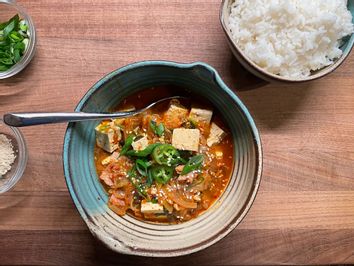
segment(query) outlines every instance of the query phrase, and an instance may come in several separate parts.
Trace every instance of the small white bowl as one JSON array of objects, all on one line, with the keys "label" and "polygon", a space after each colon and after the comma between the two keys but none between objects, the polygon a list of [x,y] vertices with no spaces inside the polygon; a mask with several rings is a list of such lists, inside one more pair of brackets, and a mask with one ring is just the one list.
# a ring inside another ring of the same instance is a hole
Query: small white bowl
[{"label": "small white bowl", "polygon": [[15,152],[16,158],[12,166],[10,171],[6,173],[3,177],[0,178],[0,194],[4,193],[11,189],[21,178],[25,170],[27,163],[28,156],[26,144],[23,136],[21,132],[16,128],[7,126],[0,118],[0,134],[6,135],[11,141]]}]

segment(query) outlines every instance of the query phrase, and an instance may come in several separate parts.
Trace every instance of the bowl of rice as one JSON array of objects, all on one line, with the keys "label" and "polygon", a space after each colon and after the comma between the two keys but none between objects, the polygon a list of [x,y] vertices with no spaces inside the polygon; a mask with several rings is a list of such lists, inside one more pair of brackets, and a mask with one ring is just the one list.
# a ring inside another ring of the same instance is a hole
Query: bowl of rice
[{"label": "bowl of rice", "polygon": [[354,0],[290,0],[286,1],[274,0],[223,0],[221,7],[220,16],[221,23],[228,40],[231,50],[240,63],[248,70],[257,76],[268,81],[299,82],[309,81],[320,78],[332,72],[341,65],[351,52],[354,42],[354,27],[353,23],[354,5]]}]

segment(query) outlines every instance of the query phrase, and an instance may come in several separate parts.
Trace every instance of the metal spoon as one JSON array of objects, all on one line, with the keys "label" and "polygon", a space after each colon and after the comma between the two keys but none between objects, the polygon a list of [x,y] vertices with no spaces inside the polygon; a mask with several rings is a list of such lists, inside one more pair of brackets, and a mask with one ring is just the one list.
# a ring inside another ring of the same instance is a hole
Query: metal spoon
[{"label": "metal spoon", "polygon": [[38,112],[24,113],[8,113],[3,116],[3,120],[7,125],[15,127],[19,127],[36,125],[56,123],[67,122],[73,122],[91,120],[97,120],[117,118],[124,118],[136,115],[141,113],[151,108],[156,105],[168,100],[177,99],[186,99],[186,97],[180,96],[173,96],[171,97],[164,98],[150,104],[142,109],[132,111],[109,113],[87,113],[83,112],[59,113],[42,113]]}]

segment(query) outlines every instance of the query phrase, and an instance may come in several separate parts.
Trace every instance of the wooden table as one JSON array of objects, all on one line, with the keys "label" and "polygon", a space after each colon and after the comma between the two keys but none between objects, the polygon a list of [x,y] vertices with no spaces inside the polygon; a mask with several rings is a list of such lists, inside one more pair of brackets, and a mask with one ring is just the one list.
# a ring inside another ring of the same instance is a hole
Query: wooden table
[{"label": "wooden table", "polygon": [[264,171],[260,189],[252,209],[242,223],[226,238],[204,251],[185,257],[161,259],[132,257],[112,253],[94,240],[81,219],[73,204],[64,181],[62,166],[62,143],[66,126],[62,124],[23,129],[30,155],[25,175],[14,190],[0,197],[0,264],[13,265],[104,265],[166,264],[225,265],[248,264],[309,264],[354,263],[354,56],[350,57],[334,74],[320,80],[299,86],[266,84],[244,71],[234,59],[228,47],[218,19],[219,1],[213,0],[113,0],[101,1],[83,0],[71,1],[47,0],[27,1],[23,0],[19,1],[31,14],[37,27],[38,45],[35,58],[25,71],[13,78],[0,82],[0,91],[9,95],[0,96],[0,114],[9,111],[53,111],[72,110],[88,88],[104,75],[131,62],[150,59],[161,59],[182,62],[204,61],[215,67],[226,82],[242,99],[253,115],[261,134],[264,151]]}]

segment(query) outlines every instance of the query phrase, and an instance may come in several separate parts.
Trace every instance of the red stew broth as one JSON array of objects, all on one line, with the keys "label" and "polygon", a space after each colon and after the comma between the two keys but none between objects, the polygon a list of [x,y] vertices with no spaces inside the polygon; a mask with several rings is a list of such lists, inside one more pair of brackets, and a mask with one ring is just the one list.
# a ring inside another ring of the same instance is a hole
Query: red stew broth
[{"label": "red stew broth", "polygon": [[[221,142],[211,147],[208,153],[215,154],[215,150],[222,151],[223,155],[221,160],[215,158],[202,168],[215,172],[216,176],[212,176],[209,181],[208,189],[202,191],[200,199],[196,208],[186,210],[182,208],[178,211],[174,210],[173,215],[144,215],[140,212],[134,211],[127,209],[126,213],[144,221],[164,223],[180,223],[195,218],[205,211],[221,196],[228,184],[233,171],[233,164],[234,160],[233,155],[234,151],[232,135],[223,120],[220,114],[212,105],[196,96],[196,97],[191,96],[187,91],[181,93],[181,89],[170,86],[161,86],[143,90],[126,98],[115,110],[123,110],[132,106],[138,109],[143,108],[152,102],[162,98],[177,95],[185,95],[192,100],[181,100],[181,104],[190,109],[192,103],[205,108],[213,109],[213,116],[211,121],[215,123],[224,130],[227,134]],[[96,145],[94,152],[95,163],[98,176],[108,167],[101,164],[102,160],[111,154]],[[161,117],[168,107],[168,103],[162,104],[157,107],[152,109],[152,114],[156,114]],[[141,125],[144,115],[136,117],[132,117],[137,125]],[[100,180],[108,193],[110,187]],[[208,130],[201,130],[203,136],[209,134]],[[169,204],[173,206],[175,204]]]}]

